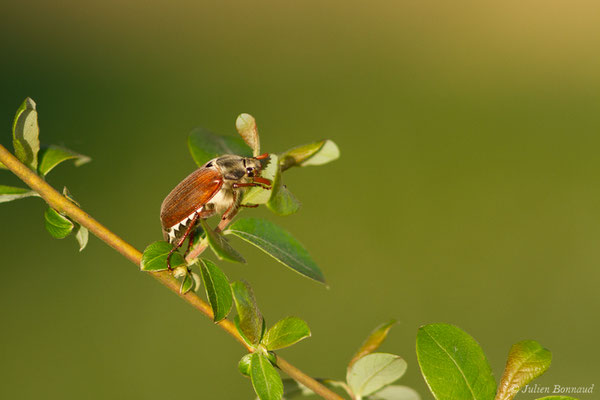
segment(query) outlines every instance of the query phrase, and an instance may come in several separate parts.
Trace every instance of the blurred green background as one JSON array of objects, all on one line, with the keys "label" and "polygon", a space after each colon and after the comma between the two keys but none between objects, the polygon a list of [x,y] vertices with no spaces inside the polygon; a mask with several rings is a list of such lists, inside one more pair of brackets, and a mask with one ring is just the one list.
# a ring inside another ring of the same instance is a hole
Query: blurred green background
[{"label": "blurred green background", "polygon": [[[404,355],[410,366],[401,383],[415,387],[425,400],[431,398],[420,375],[414,349],[415,333],[422,323],[445,322],[458,325],[480,341],[499,380],[510,345],[522,339],[536,339],[554,352],[553,365],[537,384],[573,386],[598,384],[597,345],[600,269],[600,157],[600,4],[596,1],[337,1],[172,2],[59,0],[4,3],[0,37],[2,89],[0,99],[1,144],[9,145],[13,114],[27,95],[38,103],[42,142],[61,144],[93,157],[93,162],[78,169],[62,164],[48,178],[57,188],[67,185],[86,211],[140,249],[161,237],[158,215],[162,198],[195,167],[185,144],[189,131],[199,125],[220,133],[235,134],[234,120],[243,111],[257,117],[264,151],[279,151],[323,137],[334,139],[343,153],[340,160],[327,166],[288,171],[285,183],[304,203],[300,213],[281,219],[260,208],[246,214],[268,217],[285,227],[304,243],[321,266],[332,288],[328,290],[286,269],[247,245],[237,242],[250,264],[220,263],[231,279],[247,279],[253,286],[268,323],[291,314],[307,320],[314,337],[280,354],[314,376],[342,378],[351,355],[374,326],[391,318],[400,320],[381,350]],[[168,398],[253,399],[251,384],[236,371],[243,350],[227,335],[94,237],[82,254],[73,239],[54,240],[44,231],[44,204],[37,198],[0,205],[2,245],[0,399],[163,399]],[[1,184],[19,184],[8,171],[0,172]]]}]

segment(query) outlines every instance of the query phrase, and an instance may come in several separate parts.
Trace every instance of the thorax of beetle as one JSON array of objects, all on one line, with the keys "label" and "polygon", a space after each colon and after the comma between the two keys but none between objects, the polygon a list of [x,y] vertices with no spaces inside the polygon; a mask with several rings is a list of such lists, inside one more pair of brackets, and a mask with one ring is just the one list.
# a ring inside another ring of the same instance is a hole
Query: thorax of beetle
[{"label": "thorax of beetle", "polygon": [[206,166],[217,170],[222,177],[223,183],[219,191],[210,199],[209,203],[219,213],[223,212],[230,208],[233,203],[239,204],[241,200],[242,194],[245,188],[234,188],[234,183],[247,183],[251,181],[246,175],[245,167],[240,156],[228,155],[216,158],[207,163]]}]

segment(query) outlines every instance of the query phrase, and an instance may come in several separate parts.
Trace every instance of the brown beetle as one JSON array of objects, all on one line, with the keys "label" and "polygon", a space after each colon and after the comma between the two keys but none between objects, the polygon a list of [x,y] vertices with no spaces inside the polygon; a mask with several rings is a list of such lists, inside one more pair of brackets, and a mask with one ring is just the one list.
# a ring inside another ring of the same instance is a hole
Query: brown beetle
[{"label": "brown beetle", "polygon": [[[188,176],[172,190],[162,203],[160,215],[164,239],[175,245],[167,257],[167,266],[171,271],[170,260],[171,255],[189,238],[188,251],[193,241],[194,229],[200,218],[205,219],[217,214],[222,214],[222,220],[232,217],[240,206],[241,198],[241,193],[245,188],[258,186],[270,189],[272,184],[270,180],[259,176],[262,169],[261,161],[269,157],[267,153],[254,157],[244,157],[236,155],[224,155],[211,160]],[[256,207],[252,205],[244,205],[248,207]]]}]

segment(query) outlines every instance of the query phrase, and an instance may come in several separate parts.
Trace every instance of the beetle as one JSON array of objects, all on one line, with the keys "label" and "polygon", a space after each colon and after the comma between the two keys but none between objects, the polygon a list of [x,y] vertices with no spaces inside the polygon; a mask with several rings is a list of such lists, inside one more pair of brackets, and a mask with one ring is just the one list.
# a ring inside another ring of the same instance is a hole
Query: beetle
[{"label": "beetle", "polygon": [[262,169],[261,160],[266,159],[270,156],[266,153],[255,157],[245,157],[237,155],[228,154],[212,159],[188,176],[174,188],[164,200],[161,206],[160,216],[164,240],[174,245],[167,258],[167,267],[171,271],[170,256],[189,238],[186,255],[193,241],[194,229],[200,219],[206,219],[216,214],[222,214],[222,220],[232,217],[240,206],[249,207],[257,207],[257,205],[241,205],[241,194],[246,188],[259,186],[270,190],[272,186],[271,180],[259,176]]}]

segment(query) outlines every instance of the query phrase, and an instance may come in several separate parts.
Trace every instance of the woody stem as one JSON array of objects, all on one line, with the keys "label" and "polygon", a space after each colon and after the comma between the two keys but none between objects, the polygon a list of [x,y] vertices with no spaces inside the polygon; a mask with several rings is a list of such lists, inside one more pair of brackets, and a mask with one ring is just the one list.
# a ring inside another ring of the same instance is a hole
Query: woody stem
[{"label": "woody stem", "polygon": [[[58,192],[35,173],[23,164],[4,147],[0,144],[0,162],[16,175],[33,190],[37,192],[52,208],[66,215],[86,228],[96,236],[139,267],[142,257],[142,253],[94,219],[68,199]],[[146,272],[210,319],[214,319],[211,307],[191,290],[185,294],[180,294],[180,285],[170,272],[162,271],[158,272]],[[340,400],[344,399],[278,356],[278,366],[287,374],[298,382],[309,388],[324,399],[333,400]],[[228,333],[249,351],[254,351],[244,341],[231,321],[226,319],[216,324]]]}]

